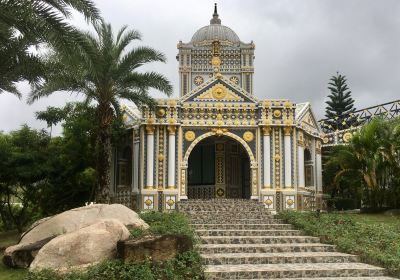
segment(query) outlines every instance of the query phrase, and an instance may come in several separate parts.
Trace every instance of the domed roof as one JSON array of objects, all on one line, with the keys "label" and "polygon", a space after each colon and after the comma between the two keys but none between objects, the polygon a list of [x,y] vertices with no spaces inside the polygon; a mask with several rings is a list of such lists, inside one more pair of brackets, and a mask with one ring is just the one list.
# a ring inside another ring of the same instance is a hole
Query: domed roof
[{"label": "domed roof", "polygon": [[217,12],[217,7],[215,3],[215,7],[213,17],[210,21],[210,25],[205,26],[196,31],[191,40],[192,43],[198,43],[204,41],[215,41],[213,40],[228,41],[234,43],[240,43],[240,40],[237,34],[230,28],[221,24],[221,21]]}]

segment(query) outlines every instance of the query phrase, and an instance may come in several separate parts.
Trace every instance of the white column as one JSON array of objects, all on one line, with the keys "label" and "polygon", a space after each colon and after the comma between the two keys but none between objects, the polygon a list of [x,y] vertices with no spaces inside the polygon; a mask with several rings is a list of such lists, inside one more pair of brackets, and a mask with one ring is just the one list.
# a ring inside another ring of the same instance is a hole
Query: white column
[{"label": "white column", "polygon": [[134,142],[133,151],[133,170],[132,174],[133,178],[132,183],[133,181],[133,191],[137,192],[139,187],[139,142]]},{"label": "white column", "polygon": [[271,156],[270,151],[271,153],[270,146],[271,148],[270,131],[270,127],[266,126],[264,127],[263,128],[263,171],[264,177],[263,186],[264,188],[271,187],[271,165],[270,167]]},{"label": "white column", "polygon": [[300,142],[297,148],[298,150],[298,176],[299,180],[298,185],[300,187],[305,187],[305,175],[304,156],[304,148]]},{"label": "white column", "polygon": [[147,134],[147,157],[146,184],[146,188],[151,189],[153,188],[154,183],[153,183],[154,163],[154,126],[150,125],[149,124],[146,128]]},{"label": "white column", "polygon": [[175,184],[175,174],[176,172],[175,168],[176,164],[175,159],[175,145],[176,137],[175,135],[176,131],[176,127],[171,125],[168,128],[169,135],[168,140],[168,188],[172,189],[176,187]]},{"label": "white column", "polygon": [[284,172],[285,176],[285,187],[291,187],[292,185],[292,172],[291,167],[292,169],[291,162],[291,127],[285,127],[284,146],[285,155],[284,156],[285,168]]}]

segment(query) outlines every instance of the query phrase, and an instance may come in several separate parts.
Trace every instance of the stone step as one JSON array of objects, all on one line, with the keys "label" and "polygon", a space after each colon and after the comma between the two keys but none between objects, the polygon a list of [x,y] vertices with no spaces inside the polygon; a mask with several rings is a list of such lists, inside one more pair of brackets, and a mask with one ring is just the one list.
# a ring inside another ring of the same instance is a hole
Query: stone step
[{"label": "stone step", "polygon": [[296,263],[340,263],[359,262],[359,258],[358,256],[334,252],[288,252],[284,253],[228,253],[206,254],[201,255],[206,265],[221,265],[252,264],[273,264]]},{"label": "stone step", "polygon": [[246,229],[244,230],[230,229],[226,230],[222,229],[215,230],[201,229],[199,230],[195,230],[196,233],[200,236],[298,236],[302,234],[303,233],[299,230],[277,230],[273,229],[261,230],[251,230]]},{"label": "stone step", "polygon": [[197,218],[190,218],[190,222],[193,224],[269,224],[277,224],[282,223],[283,225],[284,221],[283,220],[275,219],[254,219],[250,218],[246,219],[238,219],[234,218],[230,219],[220,218],[212,217],[214,218],[206,218],[204,219],[199,217]]},{"label": "stone step", "polygon": [[205,278],[210,280],[229,279],[261,279],[280,278],[323,277],[338,277],[343,276],[360,277],[367,276],[374,277],[385,276],[385,269],[374,266],[361,263],[314,263],[300,264],[296,263],[294,264],[255,264],[251,265],[247,264],[235,265],[209,265],[205,267]]},{"label": "stone step", "polygon": [[295,228],[290,224],[191,224],[192,228],[196,230],[204,229],[213,230],[219,229],[224,230],[234,229],[241,230],[263,230],[272,229],[289,230]]},{"label": "stone step", "polygon": [[290,243],[319,243],[320,239],[316,237],[302,236],[200,236],[200,240],[202,244],[258,244],[262,243],[267,244]]},{"label": "stone step", "polygon": [[245,244],[247,245],[239,244],[201,244],[197,246],[198,251],[203,254],[231,253],[273,253],[306,252],[335,252],[335,246],[331,245],[324,244],[318,243],[300,243],[292,244],[288,244]]}]

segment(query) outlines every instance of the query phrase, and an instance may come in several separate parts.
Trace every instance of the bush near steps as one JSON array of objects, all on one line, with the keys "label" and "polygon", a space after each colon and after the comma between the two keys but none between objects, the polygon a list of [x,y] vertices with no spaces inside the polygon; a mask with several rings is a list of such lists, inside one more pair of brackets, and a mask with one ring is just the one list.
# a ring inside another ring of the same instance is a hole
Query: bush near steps
[{"label": "bush near steps", "polygon": [[397,217],[393,217],[388,223],[380,222],[371,222],[366,215],[331,213],[303,212],[289,211],[280,213],[279,217],[294,225],[298,228],[306,232],[307,234],[320,237],[322,242],[336,245],[339,250],[345,253],[360,255],[362,261],[371,264],[385,267],[392,276],[400,277],[400,221],[396,222]]}]

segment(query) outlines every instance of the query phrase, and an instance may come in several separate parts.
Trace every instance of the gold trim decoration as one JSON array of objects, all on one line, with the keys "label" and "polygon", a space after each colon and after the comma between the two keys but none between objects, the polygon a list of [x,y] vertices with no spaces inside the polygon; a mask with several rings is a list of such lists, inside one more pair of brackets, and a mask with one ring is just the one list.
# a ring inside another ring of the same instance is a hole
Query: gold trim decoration
[{"label": "gold trim decoration", "polygon": [[243,135],[243,139],[247,142],[249,142],[253,141],[254,137],[254,134],[250,131],[246,131]]},{"label": "gold trim decoration", "polygon": [[164,117],[166,113],[165,109],[163,108],[159,108],[157,111],[157,116],[160,118]]},{"label": "gold trim decoration", "polygon": [[155,129],[154,125],[146,125],[146,130],[147,134],[154,134]]},{"label": "gold trim decoration", "polygon": [[190,142],[192,142],[196,137],[195,133],[192,131],[189,131],[185,132],[185,139]]},{"label": "gold trim decoration", "polygon": [[147,201],[146,199],[144,203],[148,206],[152,205],[153,202],[149,199],[147,199]]},{"label": "gold trim decoration", "polygon": [[198,86],[202,84],[204,81],[203,77],[201,76],[196,76],[194,79],[194,84]]},{"label": "gold trim decoration", "polygon": [[323,139],[323,143],[326,144],[329,142],[329,138],[328,137],[324,137]]},{"label": "gold trim decoration", "polygon": [[275,110],[274,111],[273,113],[274,117],[278,118],[281,117],[282,113],[281,110],[277,110],[279,109]]},{"label": "gold trim decoration", "polygon": [[343,141],[346,143],[350,142],[350,139],[351,141],[353,135],[352,134],[351,132],[346,132],[343,136]]},{"label": "gold trim decoration", "polygon": [[271,127],[269,126],[265,126],[261,129],[263,130],[263,135],[268,136],[271,134]]},{"label": "gold trim decoration", "polygon": [[285,126],[284,129],[284,135],[286,136],[290,136],[292,129],[292,127],[290,126]]},{"label": "gold trim decoration", "polygon": [[214,66],[220,66],[221,62],[221,60],[218,56],[214,56],[211,61],[211,64]]},{"label": "gold trim decoration", "polygon": [[216,192],[217,196],[219,197],[223,197],[225,193],[225,192],[222,188],[218,188]]},{"label": "gold trim decoration", "polygon": [[220,85],[221,86],[217,86],[213,88],[212,95],[214,98],[219,100],[224,98],[227,94],[227,92],[224,86]]},{"label": "gold trim decoration", "polygon": [[234,76],[231,76],[233,77],[229,77],[231,78],[229,79],[231,83],[238,85],[239,84],[239,80],[238,77]]},{"label": "gold trim decoration", "polygon": [[295,203],[294,202],[290,197],[287,201],[287,203],[290,207],[291,206]]},{"label": "gold trim decoration", "polygon": [[170,207],[174,205],[175,203],[175,201],[171,199],[170,198],[167,202],[167,203]]},{"label": "gold trim decoration", "polygon": [[276,154],[274,157],[275,161],[280,161],[281,158],[279,154]]},{"label": "gold trim decoration", "polygon": [[273,201],[272,200],[268,198],[267,201],[266,199],[264,203],[268,206],[272,205],[273,203]]},{"label": "gold trim decoration", "polygon": [[168,125],[168,128],[167,129],[170,135],[175,135],[177,127],[174,125]]},{"label": "gold trim decoration", "polygon": [[221,136],[225,133],[228,132],[228,129],[224,128],[213,128],[210,130],[216,134],[216,136],[220,137]]},{"label": "gold trim decoration", "polygon": [[231,90],[227,88],[222,84],[221,83],[217,83],[209,89],[202,93],[194,99],[199,101],[208,100],[223,100],[240,101],[244,101],[243,98],[242,98]]}]

